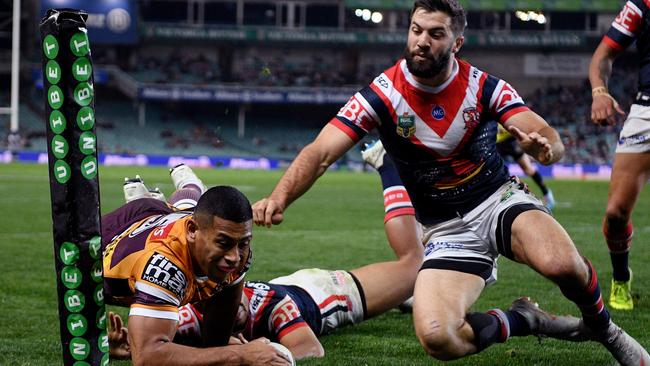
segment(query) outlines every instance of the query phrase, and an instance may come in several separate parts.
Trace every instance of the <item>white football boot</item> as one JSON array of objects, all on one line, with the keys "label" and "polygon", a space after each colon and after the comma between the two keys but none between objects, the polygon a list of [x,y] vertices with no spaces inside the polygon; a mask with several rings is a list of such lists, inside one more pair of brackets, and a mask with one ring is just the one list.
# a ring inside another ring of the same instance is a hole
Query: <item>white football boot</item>
[{"label": "white football boot", "polygon": [[203,194],[207,189],[201,180],[195,174],[190,167],[184,164],[179,164],[170,170],[170,176],[177,191],[183,188],[188,185],[194,185],[198,187]]},{"label": "white football boot", "polygon": [[151,195],[140,176],[137,174],[135,178],[131,178],[125,177],[124,180],[123,190],[126,203],[139,199],[144,198],[151,198]]},{"label": "white football boot", "polygon": [[380,139],[375,141],[367,144],[366,143],[365,148],[362,152],[362,157],[365,162],[372,166],[376,169],[378,169],[383,165],[386,152]]}]

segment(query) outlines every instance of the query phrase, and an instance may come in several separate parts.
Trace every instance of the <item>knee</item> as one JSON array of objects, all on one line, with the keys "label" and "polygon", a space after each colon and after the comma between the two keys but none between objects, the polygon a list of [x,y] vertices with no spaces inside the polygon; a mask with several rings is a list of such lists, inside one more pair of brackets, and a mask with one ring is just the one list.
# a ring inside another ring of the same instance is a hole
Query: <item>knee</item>
[{"label": "knee", "polygon": [[578,254],[574,255],[570,255],[563,258],[550,258],[538,269],[543,276],[558,284],[573,284],[578,285],[582,284],[588,280],[588,269],[582,258]]},{"label": "knee", "polygon": [[458,338],[449,330],[450,328],[442,325],[435,321],[432,321],[427,325],[426,329],[423,329],[416,327],[416,335],[423,348],[428,355],[439,360],[446,361],[455,359],[462,356],[458,354],[454,339]]}]

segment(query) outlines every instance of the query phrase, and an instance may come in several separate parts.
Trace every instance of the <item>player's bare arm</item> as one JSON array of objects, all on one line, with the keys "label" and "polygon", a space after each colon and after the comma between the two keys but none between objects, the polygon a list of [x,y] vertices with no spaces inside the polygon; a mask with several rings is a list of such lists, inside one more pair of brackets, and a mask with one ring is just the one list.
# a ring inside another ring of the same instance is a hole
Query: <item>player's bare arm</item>
[{"label": "player's bare arm", "polygon": [[617,121],[616,114],[623,115],[625,114],[615,99],[609,94],[607,86],[610,75],[611,76],[613,60],[622,52],[613,48],[604,42],[601,42],[593,54],[589,69],[589,79],[591,84],[593,101],[592,100],[591,118],[594,123],[601,125],[615,125]]},{"label": "player's bare arm", "polygon": [[317,337],[314,333],[311,328],[307,326],[302,326],[288,333],[278,340],[279,342],[290,350],[295,359],[300,359],[314,357],[322,357],[325,355],[325,351]]},{"label": "player's bare arm", "polygon": [[542,117],[531,111],[526,111],[514,115],[507,120],[504,125],[509,132],[517,139],[523,150],[544,165],[552,164],[560,160],[564,154],[564,146],[557,131],[550,126]]},{"label": "player's bare arm", "polygon": [[263,199],[253,204],[253,215],[255,224],[269,227],[273,224],[282,223],[284,210],[295,200],[304,194],[327,169],[333,163],[356,143],[351,138],[339,129],[328,124],[323,129],[314,141],[305,147],[296,158],[284,174],[269,197]]},{"label": "player's bare arm", "polygon": [[289,364],[283,355],[270,346],[268,339],[261,339],[242,345],[205,348],[197,348],[180,345],[171,342],[176,331],[177,321],[140,316],[129,316],[129,342],[131,350],[133,365],[222,365],[270,365],[285,366]]}]

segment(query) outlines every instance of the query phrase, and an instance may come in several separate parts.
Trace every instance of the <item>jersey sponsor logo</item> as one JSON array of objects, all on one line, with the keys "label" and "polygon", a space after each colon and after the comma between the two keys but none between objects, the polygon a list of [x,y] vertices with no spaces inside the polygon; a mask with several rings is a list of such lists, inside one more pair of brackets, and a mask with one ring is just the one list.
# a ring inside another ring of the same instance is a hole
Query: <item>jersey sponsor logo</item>
[{"label": "jersey sponsor logo", "polygon": [[142,279],[170,291],[178,297],[183,300],[187,285],[187,279],[184,273],[172,262],[164,256],[158,253],[154,253],[145,266],[145,269],[142,275]]},{"label": "jersey sponsor logo", "polygon": [[513,104],[518,103],[523,103],[523,101],[514,89],[507,83],[505,83],[499,94],[497,98],[496,109],[498,113],[505,109],[507,107]]},{"label": "jersey sponsor logo", "polygon": [[468,130],[473,130],[479,124],[480,120],[480,111],[479,113],[476,107],[468,107],[470,108],[465,108],[463,111],[463,118],[465,122],[465,129]]},{"label": "jersey sponsor logo", "polygon": [[295,303],[288,296],[278,303],[278,304],[274,310],[272,316],[271,321],[273,325],[274,329],[281,329],[289,323],[294,320],[300,317],[300,312]]},{"label": "jersey sponsor logo", "polygon": [[265,302],[264,300],[268,297],[272,296],[271,287],[263,283],[251,282],[247,282],[245,287],[253,289],[253,291],[249,299],[249,307],[252,313],[257,313]]},{"label": "jersey sponsor logo", "polygon": [[409,115],[407,111],[403,115],[398,117],[396,132],[398,135],[404,138],[408,138],[414,135],[416,130],[415,121],[415,115]]},{"label": "jersey sponsor logo", "polygon": [[162,227],[156,228],[152,233],[150,237],[151,240],[157,240],[166,238],[173,227],[175,223],[175,221],[174,221]]},{"label": "jersey sponsor logo", "polygon": [[615,19],[613,24],[618,30],[627,35],[631,36],[636,33],[641,22],[642,15],[637,7],[632,3],[629,0],[624,6],[620,13]]},{"label": "jersey sponsor logo", "polygon": [[438,105],[436,105],[432,110],[431,114],[434,119],[438,120],[442,120],[445,116],[445,111],[443,107]]},{"label": "jersey sponsor logo", "polygon": [[354,96],[349,99],[349,100],[343,108],[338,112],[338,116],[346,119],[359,126],[362,126],[364,121],[367,121],[371,119],[370,115],[359,100]]}]

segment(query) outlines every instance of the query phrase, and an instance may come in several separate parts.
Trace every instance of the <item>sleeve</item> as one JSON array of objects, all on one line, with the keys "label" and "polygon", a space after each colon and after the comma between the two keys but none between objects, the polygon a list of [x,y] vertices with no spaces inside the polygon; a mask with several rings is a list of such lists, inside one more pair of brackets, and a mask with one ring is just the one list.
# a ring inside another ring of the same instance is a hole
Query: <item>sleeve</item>
[{"label": "sleeve", "polygon": [[378,117],[372,105],[378,101],[369,100],[368,96],[376,95],[374,91],[369,87],[365,87],[351,97],[345,105],[329,123],[335,126],[352,138],[356,142],[362,138],[370,131],[378,125]]},{"label": "sleeve", "polygon": [[513,115],[530,110],[525,104],[522,98],[510,84],[502,80],[491,75],[488,75],[482,87],[481,103],[485,111],[496,121],[503,123]]},{"label": "sleeve", "polygon": [[630,46],[642,30],[644,25],[643,16],[648,10],[648,5],[650,1],[646,0],[628,0],[617,17],[616,17],[607,33],[603,38],[604,43],[617,50],[623,50]]},{"label": "sleeve", "polygon": [[180,266],[164,255],[154,251],[150,256],[146,256],[134,266],[135,289],[134,300],[130,310],[130,315],[135,315],[174,320],[178,321],[178,308],[185,296],[188,285],[187,277]]},{"label": "sleeve", "polygon": [[271,312],[270,321],[270,334],[276,335],[278,340],[285,336],[285,335],[298,328],[308,326],[301,313],[296,303],[292,300],[290,296],[286,295],[273,309]]}]

